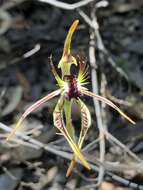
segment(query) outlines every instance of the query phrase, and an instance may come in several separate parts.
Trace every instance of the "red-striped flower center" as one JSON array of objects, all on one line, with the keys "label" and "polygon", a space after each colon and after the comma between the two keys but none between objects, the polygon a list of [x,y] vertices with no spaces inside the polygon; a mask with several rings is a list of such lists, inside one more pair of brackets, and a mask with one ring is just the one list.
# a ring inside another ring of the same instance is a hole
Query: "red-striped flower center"
[{"label": "red-striped flower center", "polygon": [[65,85],[66,83],[65,90],[65,97],[70,100],[70,99],[75,98],[77,98],[81,96],[81,94],[77,80],[75,76],[71,75],[65,75],[64,77]]}]

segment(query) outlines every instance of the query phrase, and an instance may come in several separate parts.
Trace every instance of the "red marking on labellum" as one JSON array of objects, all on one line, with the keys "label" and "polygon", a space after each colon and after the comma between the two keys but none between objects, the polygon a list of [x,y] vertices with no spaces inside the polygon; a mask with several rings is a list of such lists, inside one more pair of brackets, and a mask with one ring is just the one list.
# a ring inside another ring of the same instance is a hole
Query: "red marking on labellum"
[{"label": "red marking on labellum", "polygon": [[77,81],[75,76],[71,75],[65,75],[64,78],[65,83],[66,82],[68,86],[68,90],[65,94],[65,97],[69,100],[73,98],[77,98],[76,99],[82,95],[78,87]]}]

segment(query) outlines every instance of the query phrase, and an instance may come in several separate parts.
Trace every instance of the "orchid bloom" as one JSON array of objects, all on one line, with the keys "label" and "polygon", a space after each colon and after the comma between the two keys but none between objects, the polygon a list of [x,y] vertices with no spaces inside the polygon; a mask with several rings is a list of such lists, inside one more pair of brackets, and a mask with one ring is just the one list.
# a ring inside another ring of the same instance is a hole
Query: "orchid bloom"
[{"label": "orchid bloom", "polygon": [[[79,159],[83,165],[88,169],[90,169],[90,165],[86,160],[81,151],[84,140],[88,130],[91,124],[91,118],[89,110],[81,99],[83,95],[89,96],[107,104],[118,112],[126,119],[133,124],[136,123],[125,114],[113,103],[109,100],[103,97],[91,92],[83,86],[87,83],[88,74],[86,65],[83,60],[77,62],[76,57],[72,56],[70,46],[71,48],[71,42],[72,36],[79,22],[78,20],[75,20],[71,26],[65,41],[63,53],[62,57],[58,65],[58,68],[61,69],[61,78],[58,74],[50,58],[50,62],[53,74],[58,84],[59,88],[53,92],[42,98],[36,102],[25,111],[12,131],[7,137],[7,140],[10,140],[21,125],[23,121],[32,111],[36,109],[44,103],[48,101],[54,97],[60,95],[60,97],[53,113],[53,119],[54,125],[60,132],[65,138],[69,144],[74,154],[71,162],[67,172],[67,176],[69,176],[72,170],[75,166],[77,159]],[[81,128],[78,140],[78,142],[75,137],[74,128],[71,121],[71,107],[74,101],[79,108],[81,113]],[[79,71],[77,77],[71,74],[71,65],[79,66]],[[65,122],[64,119],[64,115],[65,117]]]}]

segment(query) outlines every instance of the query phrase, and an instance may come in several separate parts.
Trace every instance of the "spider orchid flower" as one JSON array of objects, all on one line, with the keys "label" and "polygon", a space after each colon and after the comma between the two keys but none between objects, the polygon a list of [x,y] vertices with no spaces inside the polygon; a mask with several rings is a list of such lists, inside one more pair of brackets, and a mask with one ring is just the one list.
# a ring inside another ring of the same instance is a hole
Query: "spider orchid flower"
[{"label": "spider orchid flower", "polygon": [[[58,84],[59,89],[52,92],[46,96],[42,98],[36,102],[25,111],[10,134],[9,133],[6,140],[10,140],[19,128],[24,120],[31,112],[39,107],[44,103],[48,101],[56,96],[61,95],[56,105],[55,109],[53,113],[53,121],[54,125],[60,132],[65,138],[69,144],[74,154],[72,160],[70,164],[67,172],[67,176],[69,176],[72,170],[75,166],[78,159],[80,160],[83,165],[88,169],[90,169],[90,165],[89,165],[81,151],[85,137],[89,128],[91,124],[91,118],[90,113],[87,107],[81,99],[83,95],[89,96],[98,100],[105,103],[114,109],[126,119],[133,124],[136,123],[131,119],[124,113],[113,103],[109,100],[103,97],[91,92],[83,86],[87,83],[88,73],[88,69],[83,61],[79,60],[78,63],[74,56],[72,56],[70,46],[71,48],[71,42],[72,36],[79,22],[78,20],[75,20],[71,26],[67,35],[64,46],[63,54],[61,59],[58,65],[58,68],[61,69],[61,78],[58,74],[55,68],[51,58],[50,57],[50,62],[53,74]],[[71,118],[71,114],[72,110],[71,109],[73,102],[75,102],[79,108],[81,113],[81,130],[79,136],[78,141],[76,140],[75,135],[74,127],[72,125]],[[71,65],[75,64],[74,65],[79,67],[79,71],[77,76],[71,74]],[[65,120],[63,119],[65,115]]]}]

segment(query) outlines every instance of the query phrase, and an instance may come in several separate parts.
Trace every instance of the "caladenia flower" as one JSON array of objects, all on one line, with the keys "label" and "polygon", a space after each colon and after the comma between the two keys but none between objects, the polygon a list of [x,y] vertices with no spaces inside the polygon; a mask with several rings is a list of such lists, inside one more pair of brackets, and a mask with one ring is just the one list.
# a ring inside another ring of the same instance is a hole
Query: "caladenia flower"
[{"label": "caladenia flower", "polygon": [[[75,166],[77,160],[79,159],[83,165],[88,169],[90,169],[90,165],[89,165],[81,151],[85,137],[89,128],[91,125],[91,118],[89,110],[85,104],[81,99],[83,95],[89,96],[107,104],[111,107],[117,111],[126,119],[133,124],[136,123],[131,119],[124,113],[113,103],[109,100],[103,97],[91,92],[83,86],[87,83],[88,74],[87,67],[84,61],[77,61],[75,57],[73,57],[70,49],[72,36],[79,22],[78,20],[75,20],[71,26],[69,30],[68,34],[66,38],[62,57],[58,65],[58,68],[61,69],[61,78],[58,74],[55,68],[51,58],[50,57],[50,62],[53,74],[58,84],[59,89],[52,92],[46,96],[42,98],[36,102],[25,111],[12,131],[8,136],[6,140],[10,140],[21,125],[23,121],[32,111],[36,109],[44,103],[48,101],[54,97],[60,95],[60,96],[53,113],[53,119],[54,125],[60,132],[65,138],[69,144],[74,154],[67,172],[67,176],[69,176],[72,170]],[[77,142],[75,135],[75,131],[71,121],[71,112],[72,112],[71,108],[73,103],[76,103],[80,110],[81,114],[81,128],[78,140]],[[76,65],[74,66],[79,66],[79,71],[77,76],[71,74],[71,65]]]}]

